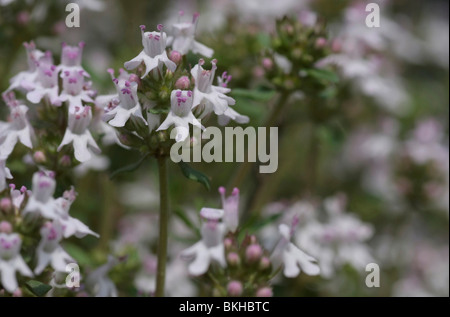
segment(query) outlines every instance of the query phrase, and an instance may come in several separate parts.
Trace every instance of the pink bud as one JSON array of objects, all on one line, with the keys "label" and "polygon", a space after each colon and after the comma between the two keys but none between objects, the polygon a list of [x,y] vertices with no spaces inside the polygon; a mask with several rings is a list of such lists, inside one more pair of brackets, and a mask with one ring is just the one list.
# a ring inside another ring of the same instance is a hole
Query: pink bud
[{"label": "pink bud", "polygon": [[46,158],[45,154],[41,151],[36,151],[33,156],[34,161],[39,164],[42,163],[46,162]]},{"label": "pink bud", "polygon": [[269,258],[265,256],[261,258],[260,263],[259,265],[261,270],[265,270],[269,268],[271,264],[271,262]]},{"label": "pink bud", "polygon": [[264,69],[263,68],[259,66],[255,66],[253,69],[253,73],[252,71],[254,77],[260,79],[260,78],[264,77],[265,73]]},{"label": "pink bud", "polygon": [[246,250],[246,260],[251,263],[256,261],[259,260],[262,255],[262,249],[260,245],[258,244],[253,244],[249,246],[248,246]]},{"label": "pink bud", "polygon": [[0,232],[8,234],[12,232],[12,226],[9,222],[5,221],[1,221],[3,222],[0,222]]},{"label": "pink bud", "polygon": [[263,287],[258,290],[256,294],[256,297],[272,297],[273,295],[272,289],[269,287]]},{"label": "pink bud", "polygon": [[179,52],[174,50],[172,51],[171,52],[169,58],[172,61],[176,64],[179,65],[181,63],[182,59],[182,54]]},{"label": "pink bud", "polygon": [[182,76],[176,81],[175,86],[178,89],[185,90],[189,88],[190,86],[190,81],[188,77],[186,76]]},{"label": "pink bud", "polygon": [[30,14],[26,11],[20,11],[17,15],[16,19],[17,19],[18,24],[25,25],[30,21]]},{"label": "pink bud", "polygon": [[22,292],[20,288],[18,288],[13,292],[12,296],[13,294],[13,297],[22,297]]},{"label": "pink bud", "polygon": [[225,250],[226,249],[232,248],[230,247],[233,245],[233,241],[229,238],[226,238],[224,241]]},{"label": "pink bud", "polygon": [[272,69],[273,65],[273,63],[272,59],[268,58],[265,58],[262,60],[262,64],[264,68],[268,70]]},{"label": "pink bud", "polygon": [[5,212],[7,212],[11,210],[12,204],[11,199],[6,197],[0,200],[0,209]]},{"label": "pink bud", "polygon": [[71,160],[70,156],[66,155],[65,155],[61,157],[60,161],[60,165],[64,167],[69,167],[71,164]]},{"label": "pink bud", "polygon": [[243,290],[243,286],[241,282],[237,281],[232,281],[228,283],[227,288],[229,295],[234,296],[239,296],[242,294]]},{"label": "pink bud", "polygon": [[321,37],[317,38],[317,39],[315,43],[316,48],[322,48],[326,46],[327,44],[327,40],[325,39],[326,38]]},{"label": "pink bud", "polygon": [[129,77],[128,81],[131,82],[135,82],[139,83],[140,82],[140,78],[135,74],[131,74]]},{"label": "pink bud", "polygon": [[342,48],[342,44],[340,40],[336,39],[332,42],[331,48],[334,53],[338,53],[340,52]]},{"label": "pink bud", "polygon": [[232,252],[227,255],[227,260],[230,266],[235,266],[239,265],[240,261],[239,255],[237,253],[233,252]]}]

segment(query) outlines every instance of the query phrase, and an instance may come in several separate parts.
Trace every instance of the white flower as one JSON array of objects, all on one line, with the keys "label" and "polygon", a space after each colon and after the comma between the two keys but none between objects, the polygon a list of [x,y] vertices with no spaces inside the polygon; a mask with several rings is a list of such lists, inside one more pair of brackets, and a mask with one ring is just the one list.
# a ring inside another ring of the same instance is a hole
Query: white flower
[{"label": "white flower", "polygon": [[73,143],[74,153],[76,159],[81,162],[88,161],[91,157],[90,149],[96,153],[100,153],[101,151],[92,136],[88,128],[92,118],[91,108],[89,106],[83,107],[76,106],[71,110],[69,112],[68,126],[62,141],[58,148],[59,152],[63,146],[68,144]]},{"label": "white flower", "polygon": [[0,233],[0,274],[1,278],[0,280],[3,287],[7,292],[13,293],[17,289],[18,285],[16,278],[16,270],[23,276],[32,277],[33,275],[32,271],[28,267],[20,254],[21,242],[20,236],[15,233],[8,234],[4,233]]},{"label": "white flower", "polygon": [[118,264],[118,260],[109,255],[107,263],[101,266],[89,274],[86,279],[86,287],[94,296],[99,297],[117,297],[118,295],[117,290],[113,282],[109,279],[107,275],[114,266]]},{"label": "white flower", "polygon": [[40,215],[48,219],[55,219],[57,216],[56,211],[57,213],[55,202],[53,195],[56,187],[56,183],[53,172],[46,173],[41,171],[33,174],[32,183],[32,191],[31,195],[28,200],[27,204],[23,212],[24,216],[30,213]]},{"label": "white flower", "polygon": [[113,81],[116,86],[118,98],[113,98],[112,102],[108,103],[108,105],[105,109],[104,120],[114,127],[123,127],[129,119],[141,122],[146,125],[148,124],[143,116],[137,93],[137,83],[126,80],[114,78]]},{"label": "white flower", "polygon": [[41,236],[41,240],[37,248],[37,265],[34,271],[37,275],[41,274],[46,267],[50,264],[55,271],[60,272],[66,272],[66,268],[67,264],[76,262],[59,244],[63,236],[63,228],[59,220],[55,220],[52,222],[48,222],[44,224],[40,231]]},{"label": "white flower", "polygon": [[[198,22],[199,14],[195,13],[193,16],[192,22],[180,22],[180,18],[177,24],[173,24],[173,30],[174,34],[173,38],[169,38],[169,42],[171,42],[173,50],[180,52],[182,55],[186,55],[190,51],[196,54],[200,54],[206,57],[211,58],[214,51],[210,48],[196,41],[194,38]],[[179,17],[184,15],[183,11],[180,11]]]},{"label": "white flower", "polygon": [[21,105],[14,97],[12,93],[9,93],[3,96],[10,109],[10,122],[2,126],[0,130],[0,157],[8,157],[13,150],[17,142],[19,141],[28,148],[32,148],[32,141],[33,131],[26,116],[28,109],[25,105]]},{"label": "white flower", "polygon": [[72,70],[67,70],[63,71],[61,75],[63,79],[63,88],[61,93],[59,97],[61,101],[67,101],[69,105],[69,111],[75,107],[79,107],[83,106],[82,102],[93,102],[93,99],[90,97],[93,95],[93,91],[88,88],[84,78],[88,74],[83,70],[79,70],[75,68],[70,69]]},{"label": "white flower", "polygon": [[202,225],[201,231],[202,239],[192,246],[181,253],[181,257],[188,260],[193,259],[193,261],[188,268],[190,274],[196,276],[206,273],[212,260],[217,261],[222,267],[226,266],[225,254],[223,240],[225,232],[225,225],[219,222],[223,215],[223,210],[208,208],[203,208],[200,213],[202,217],[206,220]]},{"label": "white flower", "polygon": [[[230,107],[228,107],[223,114],[218,116],[218,123],[223,126],[227,125],[229,123],[230,119],[240,124],[245,124],[249,122],[249,117],[244,115],[239,114],[239,113]],[[222,75],[217,77],[219,87],[220,86],[226,88],[232,76],[227,74],[225,71]]]},{"label": "white flower", "polygon": [[204,64],[204,60],[200,59],[198,64],[190,71],[195,81],[193,108],[202,105],[204,108],[204,115],[206,115],[213,111],[218,115],[223,115],[229,107],[229,105],[234,105],[236,100],[224,94],[231,92],[229,88],[212,85],[217,67],[216,65],[217,61],[215,60],[212,61],[212,70],[204,70],[202,66]]},{"label": "white flower", "polygon": [[82,59],[82,55],[85,44],[84,42],[80,42],[77,46],[70,46],[65,43],[62,44],[61,63],[58,67],[58,71],[62,71],[61,77],[66,71],[73,72],[82,72],[85,76],[90,77],[84,70],[81,65]]},{"label": "white flower", "polygon": [[10,194],[13,205],[18,209],[20,209],[23,202],[26,196],[30,197],[33,193],[24,186],[21,187],[20,190],[16,189],[14,184],[10,184]]},{"label": "white flower", "polygon": [[142,62],[145,64],[146,70],[142,78],[143,78],[152,70],[157,67],[160,67],[161,62],[162,64],[163,62],[170,71],[174,72],[176,68],[176,64],[169,59],[167,55],[166,48],[166,44],[167,36],[165,32],[162,32],[162,25],[158,25],[158,30],[161,32],[144,32],[145,26],[141,24],[142,43],[144,48],[139,55],[124,64],[125,68],[129,70],[137,68]]},{"label": "white flower", "polygon": [[189,133],[189,124],[202,128],[202,126],[198,120],[196,119],[191,110],[192,108],[193,96],[192,91],[173,90],[171,94],[171,109],[163,123],[159,127],[156,131],[164,130],[168,129],[170,126],[174,125],[177,133],[176,138],[176,142],[184,141],[188,137]]},{"label": "white flower", "polygon": [[313,276],[320,274],[320,269],[316,259],[301,250],[290,241],[294,230],[285,224],[281,224],[279,227],[279,231],[281,238],[271,257],[274,264],[279,264],[283,263],[284,267],[284,275],[289,278],[293,278],[299,275],[302,269],[307,275]]},{"label": "white flower", "polygon": [[13,177],[11,174],[10,170],[6,166],[6,158],[4,158],[0,157],[0,192],[1,192],[7,188],[6,178],[7,179],[12,179]]},{"label": "white flower", "polygon": [[52,62],[52,56],[50,52],[45,53],[41,51],[36,49],[34,42],[24,43],[27,53],[28,70],[19,73],[10,80],[10,85],[7,91],[18,89],[28,91],[33,90],[35,86],[35,82],[37,74],[37,68],[36,63],[45,62],[51,64]]},{"label": "white flower", "polygon": [[220,187],[219,192],[221,195],[222,203],[222,207],[224,211],[224,222],[228,229],[232,232],[236,232],[239,222],[239,188],[234,188],[230,197],[225,197],[225,193],[226,191],[224,187]]},{"label": "white flower", "polygon": [[27,93],[27,99],[31,102],[35,104],[41,102],[42,98],[47,97],[51,104],[55,106],[61,106],[61,101],[59,98],[58,75],[58,71],[55,65],[39,62],[37,65],[37,69],[36,84],[34,90]]},{"label": "white flower", "polygon": [[55,202],[58,209],[58,219],[62,225],[64,238],[67,238],[73,235],[78,238],[82,238],[89,234],[99,238],[99,235],[91,230],[86,225],[76,218],[70,217],[69,210],[71,205],[75,199],[77,194],[73,187],[69,190],[64,192],[62,197],[58,198]]}]

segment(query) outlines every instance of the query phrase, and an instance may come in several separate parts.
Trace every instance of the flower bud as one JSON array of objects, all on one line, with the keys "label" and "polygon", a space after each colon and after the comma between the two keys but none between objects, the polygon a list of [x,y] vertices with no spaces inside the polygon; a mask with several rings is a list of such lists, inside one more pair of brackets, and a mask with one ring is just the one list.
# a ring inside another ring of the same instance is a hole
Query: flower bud
[{"label": "flower bud", "polygon": [[0,224],[0,232],[8,234],[12,232],[12,226],[9,222],[5,221],[1,221]]},{"label": "flower bud", "polygon": [[231,296],[239,296],[242,294],[243,290],[243,286],[241,282],[237,281],[232,281],[228,283],[227,288],[228,294]]},{"label": "flower bud", "polygon": [[46,158],[45,154],[41,151],[37,151],[33,154],[33,158],[35,162],[39,164],[44,163],[46,162]]},{"label": "flower bud", "polygon": [[265,256],[263,257],[262,257],[260,261],[259,268],[262,270],[266,270],[271,267],[271,262],[269,258]]},{"label": "flower bud", "polygon": [[18,288],[13,292],[12,296],[13,294],[13,297],[22,297],[22,292],[20,288]]},{"label": "flower bud", "polygon": [[66,155],[65,155],[61,157],[60,161],[60,165],[63,167],[70,167],[71,165],[71,160],[70,156]]},{"label": "flower bud", "polygon": [[320,37],[318,39],[317,37],[315,44],[316,48],[324,48],[327,44],[327,40],[325,38],[321,37]]},{"label": "flower bud", "polygon": [[0,200],[0,209],[5,212],[9,212],[11,210],[12,204],[11,199],[6,197]]},{"label": "flower bud", "polygon": [[225,250],[226,248],[227,250],[231,248],[233,244],[233,243],[232,239],[228,238],[227,237],[224,241]]},{"label": "flower bud", "polygon": [[273,66],[273,62],[272,59],[268,58],[264,58],[262,61],[262,64],[265,69],[270,70],[271,70]]},{"label": "flower bud", "polygon": [[240,263],[240,259],[238,254],[234,252],[232,252],[228,254],[227,257],[228,264],[231,266],[238,266]]},{"label": "flower bud", "polygon": [[272,297],[273,295],[272,289],[269,287],[262,287],[264,288],[260,288],[256,293],[256,297]]},{"label": "flower bud", "polygon": [[174,50],[172,51],[171,52],[169,58],[172,61],[176,64],[179,65],[181,63],[182,59],[182,54],[179,52]]},{"label": "flower bud", "polygon": [[249,246],[248,246],[246,250],[246,258],[247,262],[252,263],[253,263],[259,260],[262,255],[262,249],[260,245],[258,244],[253,244]]},{"label": "flower bud", "polygon": [[177,89],[186,90],[190,87],[190,81],[188,77],[186,76],[182,76],[176,81],[175,86]]}]

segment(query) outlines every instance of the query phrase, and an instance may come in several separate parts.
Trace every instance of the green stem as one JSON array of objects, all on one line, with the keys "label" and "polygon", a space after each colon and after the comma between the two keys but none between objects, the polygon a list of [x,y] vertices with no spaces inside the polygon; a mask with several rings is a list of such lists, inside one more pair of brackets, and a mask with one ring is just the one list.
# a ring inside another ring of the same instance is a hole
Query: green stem
[{"label": "green stem", "polygon": [[155,294],[157,297],[164,297],[165,280],[167,256],[168,234],[169,211],[168,208],[168,182],[167,161],[167,157],[163,156],[157,157],[159,172],[160,196],[160,204],[159,227],[159,242],[157,255],[158,259],[157,270],[156,291]]}]

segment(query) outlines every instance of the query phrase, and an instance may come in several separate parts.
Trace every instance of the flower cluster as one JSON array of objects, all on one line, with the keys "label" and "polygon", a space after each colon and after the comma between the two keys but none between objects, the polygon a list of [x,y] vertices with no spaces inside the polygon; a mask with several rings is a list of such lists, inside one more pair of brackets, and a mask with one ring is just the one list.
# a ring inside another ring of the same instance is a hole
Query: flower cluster
[{"label": "flower cluster", "polygon": [[[202,58],[192,69],[190,79],[188,74],[185,54],[189,52],[198,53],[208,57],[212,57],[213,51],[194,39],[195,31],[199,15],[195,14],[192,22],[182,22],[175,24],[173,36],[168,37],[161,24],[157,25],[157,31],[147,32],[145,25],[140,25],[143,49],[140,54],[123,65],[128,70],[138,69],[136,74],[130,74],[122,68],[118,77],[114,77],[114,70],[108,70],[117,89],[115,94],[96,97],[97,104],[103,106],[104,110],[103,119],[119,131],[119,139],[124,145],[139,148],[146,147],[150,153],[161,152],[164,147],[163,141],[170,138],[155,140],[154,133],[168,130],[173,126],[175,142],[187,141],[190,125],[204,128],[198,119],[204,119],[214,112],[224,124],[231,119],[241,123],[248,123],[248,117],[241,115],[230,107],[235,104],[235,100],[227,95],[231,90],[226,85],[232,78],[225,74],[217,78],[218,85],[213,84],[216,77],[217,63],[215,59],[211,61],[211,70],[203,69],[205,62]],[[172,46],[172,50],[168,51],[167,46]]]},{"label": "flower cluster", "polygon": [[[70,216],[69,210],[77,195],[73,187],[63,193],[62,197],[54,198],[56,183],[53,171],[41,172],[34,173],[32,181],[32,191],[28,190],[24,187],[17,189],[14,184],[10,184],[10,190],[2,192],[0,216],[4,219],[0,223],[0,265],[1,285],[8,293],[23,292],[18,288],[24,285],[18,285],[16,274],[20,273],[23,277],[43,276],[44,280],[48,278],[46,267],[51,266],[53,274],[66,273],[66,264],[77,263],[61,246],[62,240],[73,236],[81,238],[87,235],[99,236],[79,220]],[[37,231],[40,236],[40,240],[35,236]],[[26,243],[26,248],[22,248],[22,242]],[[29,269],[32,264],[35,270]]]}]

